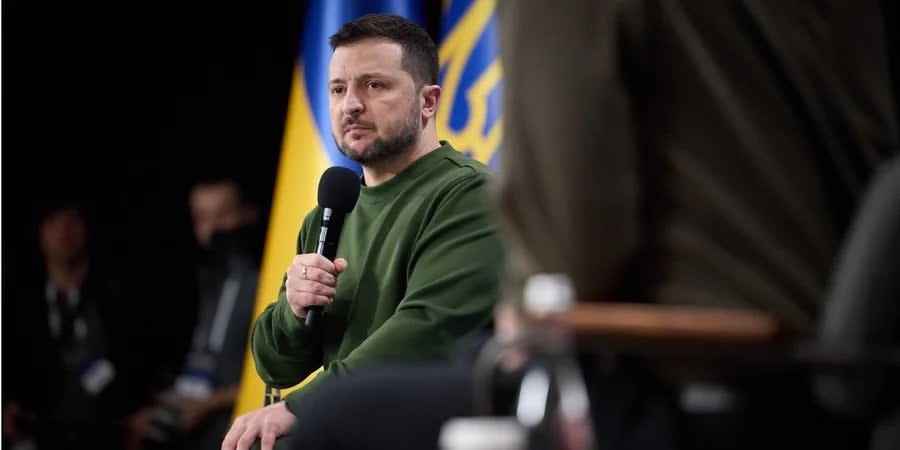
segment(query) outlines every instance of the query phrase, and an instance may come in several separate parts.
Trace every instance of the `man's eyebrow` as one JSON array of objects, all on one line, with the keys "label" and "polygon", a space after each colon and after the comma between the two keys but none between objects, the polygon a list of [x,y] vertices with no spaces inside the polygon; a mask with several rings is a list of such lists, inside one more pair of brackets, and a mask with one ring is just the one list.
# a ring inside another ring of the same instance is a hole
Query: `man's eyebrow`
[{"label": "man's eyebrow", "polygon": [[[361,74],[355,78],[364,80],[374,78],[388,78],[389,76],[388,74],[381,72],[370,72]],[[333,78],[329,80],[328,84],[340,83],[346,81],[342,78]]]},{"label": "man's eyebrow", "polygon": [[387,78],[388,74],[381,72],[370,72],[366,73],[362,73],[358,78],[361,79],[382,78]]}]

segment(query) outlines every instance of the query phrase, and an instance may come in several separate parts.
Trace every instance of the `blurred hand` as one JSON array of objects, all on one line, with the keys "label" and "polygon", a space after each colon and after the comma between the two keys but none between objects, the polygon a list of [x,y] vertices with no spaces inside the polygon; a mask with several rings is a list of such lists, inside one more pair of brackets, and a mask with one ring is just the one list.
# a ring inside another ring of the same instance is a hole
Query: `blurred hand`
[{"label": "blurred hand", "polygon": [[326,306],[332,302],[337,284],[337,276],[347,268],[347,261],[342,258],[338,258],[333,262],[321,255],[314,253],[309,253],[295,256],[291,265],[286,271],[287,277],[285,284],[287,300],[294,314],[300,318],[305,318],[306,314],[305,308],[312,306]]},{"label": "blurred hand", "polygon": [[180,411],[181,422],[180,426],[182,430],[187,431],[192,430],[206,420],[208,416],[227,408],[231,408],[236,400],[238,391],[238,385],[231,385],[226,387],[215,390],[210,396],[200,399],[192,399],[184,397],[176,397],[174,406]]},{"label": "blurred hand", "polygon": [[183,431],[189,431],[193,429],[203,422],[208,415],[213,411],[214,407],[211,398],[194,399],[183,397],[178,397],[175,401],[174,407],[179,411],[179,420],[180,418],[179,428]]},{"label": "blurred hand", "polygon": [[502,301],[497,303],[494,309],[494,326],[497,337],[503,341],[512,341],[521,337],[525,329],[521,318],[511,301]]},{"label": "blurred hand", "polygon": [[295,424],[297,419],[286,407],[282,401],[237,417],[225,437],[221,446],[221,450],[247,450],[259,437],[262,450],[273,450],[275,439],[287,433]]},{"label": "blurred hand", "polygon": [[[495,334],[499,342],[504,343],[510,343],[522,338],[525,331],[523,320],[511,301],[501,301],[496,306],[494,310],[494,320]],[[502,356],[500,362],[501,368],[507,371],[513,371],[523,366],[528,361],[528,354],[521,345],[509,347]]]}]

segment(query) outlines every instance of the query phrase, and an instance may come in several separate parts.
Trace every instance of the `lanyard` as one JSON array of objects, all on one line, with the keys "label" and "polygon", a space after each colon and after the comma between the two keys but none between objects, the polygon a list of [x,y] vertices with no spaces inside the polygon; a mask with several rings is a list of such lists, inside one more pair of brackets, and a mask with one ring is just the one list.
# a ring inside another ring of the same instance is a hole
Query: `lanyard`
[{"label": "lanyard", "polygon": [[212,319],[209,326],[205,326],[199,322],[193,338],[193,349],[197,352],[207,352],[211,354],[216,354],[224,347],[224,343],[231,315],[234,309],[240,290],[240,276],[229,275],[223,283]]}]

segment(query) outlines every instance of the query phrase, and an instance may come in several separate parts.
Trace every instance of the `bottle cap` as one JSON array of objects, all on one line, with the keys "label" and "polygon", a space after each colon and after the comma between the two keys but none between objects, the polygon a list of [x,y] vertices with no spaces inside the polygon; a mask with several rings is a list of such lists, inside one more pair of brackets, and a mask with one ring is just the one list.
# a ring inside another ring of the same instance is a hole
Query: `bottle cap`
[{"label": "bottle cap", "polygon": [[555,273],[540,273],[531,276],[526,280],[523,293],[524,306],[525,310],[529,315],[538,316],[566,311],[574,304],[574,287],[569,277],[563,274]]}]

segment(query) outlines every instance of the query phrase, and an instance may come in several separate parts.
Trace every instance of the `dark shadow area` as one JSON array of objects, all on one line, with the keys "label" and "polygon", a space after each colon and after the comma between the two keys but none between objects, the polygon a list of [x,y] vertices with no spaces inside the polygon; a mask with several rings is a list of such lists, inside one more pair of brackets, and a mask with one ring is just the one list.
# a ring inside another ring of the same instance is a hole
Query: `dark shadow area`
[{"label": "dark shadow area", "polygon": [[261,207],[260,219],[267,221],[275,179],[292,74],[298,48],[305,2],[226,3],[209,1],[41,2],[14,0],[3,4],[2,250],[4,328],[12,320],[7,287],[34,276],[40,263],[36,242],[37,213],[41,205],[57,197],[77,197],[85,202],[91,225],[91,242],[102,257],[140,287],[125,297],[134,316],[172,327],[156,331],[160,341],[146,347],[158,353],[147,358],[178,358],[193,319],[192,284],[194,251],[187,195],[191,181],[211,173],[236,175],[246,187],[248,196]]}]

